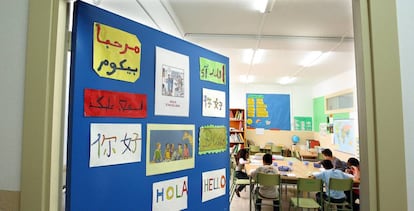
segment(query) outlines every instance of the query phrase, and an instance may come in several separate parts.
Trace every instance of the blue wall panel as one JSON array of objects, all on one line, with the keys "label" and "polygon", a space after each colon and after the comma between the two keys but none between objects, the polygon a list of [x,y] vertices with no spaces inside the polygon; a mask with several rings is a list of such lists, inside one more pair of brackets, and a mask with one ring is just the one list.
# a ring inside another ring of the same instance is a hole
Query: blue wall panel
[{"label": "blue wall panel", "polygon": [[[199,127],[212,124],[228,126],[228,108],[226,112],[226,118],[210,118],[202,116],[202,87],[226,92],[226,105],[229,105],[228,98],[228,82],[222,85],[200,80],[199,69],[199,57],[204,57],[225,64],[227,68],[226,73],[227,80],[229,63],[228,58],[190,43],[140,24],[80,1],[75,2],[71,66],[69,114],[67,188],[66,209],[75,211],[84,210],[91,211],[96,210],[103,211],[152,210],[152,183],[181,177],[188,176],[188,210],[229,210],[228,193],[224,196],[202,203],[201,197],[202,189],[202,172],[225,168],[228,175],[229,169],[229,151],[198,156],[198,139]],[[124,82],[100,77],[93,70],[93,22],[98,22],[136,35],[141,43],[141,76],[135,83]],[[195,124],[195,168],[165,174],[146,176],[146,123],[175,124]],[[155,50],[156,46],[189,56],[190,66],[190,104],[189,117],[159,116],[154,116],[155,62]],[[89,167],[89,156],[90,144],[89,140],[91,123],[135,123],[142,124],[142,153],[141,162],[92,168]],[[148,114],[146,118],[117,118],[87,117],[83,116],[84,88],[146,94],[148,105]]]}]

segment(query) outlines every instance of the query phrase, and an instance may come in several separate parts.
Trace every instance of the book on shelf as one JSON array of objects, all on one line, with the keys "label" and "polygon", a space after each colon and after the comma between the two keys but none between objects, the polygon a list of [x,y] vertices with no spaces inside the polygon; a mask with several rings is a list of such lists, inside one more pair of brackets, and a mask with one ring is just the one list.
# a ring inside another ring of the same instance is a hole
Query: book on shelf
[{"label": "book on shelf", "polygon": [[239,110],[238,110],[236,111],[235,111],[232,117],[231,118],[231,119],[238,120],[243,120],[243,111]]},{"label": "book on shelf", "polygon": [[237,154],[237,153],[239,150],[244,148],[242,144],[236,144],[231,147],[230,148],[230,154]]},{"label": "book on shelf", "polygon": [[236,134],[231,134],[229,138],[231,144],[232,143],[244,143],[244,139],[242,135],[243,134],[238,133]]}]

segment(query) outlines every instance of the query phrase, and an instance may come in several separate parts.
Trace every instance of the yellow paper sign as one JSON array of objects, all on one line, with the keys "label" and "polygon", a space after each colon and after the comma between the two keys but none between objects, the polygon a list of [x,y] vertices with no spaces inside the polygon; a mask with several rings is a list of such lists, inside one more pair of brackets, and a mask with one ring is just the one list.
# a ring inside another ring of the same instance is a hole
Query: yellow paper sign
[{"label": "yellow paper sign", "polygon": [[94,30],[93,61],[93,70],[101,77],[130,82],[135,82],[140,76],[141,45],[139,40],[136,35],[99,23],[94,22]]}]

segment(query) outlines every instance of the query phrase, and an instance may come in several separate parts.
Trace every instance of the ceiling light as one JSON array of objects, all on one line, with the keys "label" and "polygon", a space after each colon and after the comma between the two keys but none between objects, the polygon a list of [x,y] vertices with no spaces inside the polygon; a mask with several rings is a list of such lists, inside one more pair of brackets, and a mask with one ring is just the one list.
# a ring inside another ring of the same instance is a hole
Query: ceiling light
[{"label": "ceiling light", "polygon": [[272,11],[274,4],[275,1],[273,0],[255,0],[254,2],[254,6],[255,10],[257,10],[261,13],[270,13]]},{"label": "ceiling light", "polygon": [[254,81],[254,76],[250,75],[240,75],[239,78],[240,82],[245,83],[250,83]]},{"label": "ceiling light", "polygon": [[245,49],[243,52],[243,57],[242,59],[244,63],[249,64],[257,64],[263,61],[263,57],[265,52],[263,49],[255,49],[257,50],[249,49]]},{"label": "ceiling light", "polygon": [[311,65],[314,66],[312,65],[316,65],[320,63],[326,59],[331,54],[330,50],[329,52],[325,52],[323,53],[318,57],[314,61]]},{"label": "ceiling light", "polygon": [[262,13],[264,13],[265,12],[268,1],[269,0],[255,0],[254,3],[254,8]]},{"label": "ceiling light", "polygon": [[281,77],[283,78],[279,79],[278,83],[282,85],[284,85],[289,84],[294,82],[297,78],[295,77],[285,76],[287,77]]},{"label": "ceiling light", "polygon": [[315,61],[317,59],[321,56],[322,52],[320,51],[313,51],[311,52],[305,56],[305,57],[300,63],[300,65],[304,67],[308,67],[312,65]]}]

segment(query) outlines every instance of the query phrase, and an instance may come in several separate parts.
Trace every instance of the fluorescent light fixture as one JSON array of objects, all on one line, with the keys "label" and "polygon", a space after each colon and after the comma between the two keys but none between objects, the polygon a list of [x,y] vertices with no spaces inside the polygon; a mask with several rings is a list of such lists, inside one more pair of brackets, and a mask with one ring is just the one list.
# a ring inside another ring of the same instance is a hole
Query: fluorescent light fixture
[{"label": "fluorescent light fixture", "polygon": [[243,52],[243,62],[247,64],[257,64],[263,61],[263,57],[265,52],[263,49],[259,49],[255,50],[251,49],[245,49]]},{"label": "fluorescent light fixture", "polygon": [[320,51],[313,51],[311,52],[305,56],[305,57],[300,63],[301,66],[306,67],[312,66],[312,65],[315,61],[317,59],[322,55],[322,52]]},{"label": "fluorescent light fixture", "polygon": [[294,82],[297,78],[295,77],[285,76],[287,77],[281,77],[283,78],[279,79],[278,83],[282,85],[284,85],[289,84]]},{"label": "fluorescent light fixture", "polygon": [[254,6],[255,10],[257,10],[262,13],[265,13],[268,2],[268,0],[255,0],[254,2]]},{"label": "fluorescent light fixture", "polygon": [[254,81],[254,76],[250,75],[240,75],[239,78],[240,82],[245,83],[250,83]]},{"label": "fluorescent light fixture", "polygon": [[311,65],[313,66],[318,64],[325,60],[325,59],[331,55],[331,54],[330,50],[329,52],[325,52],[320,55]]}]

